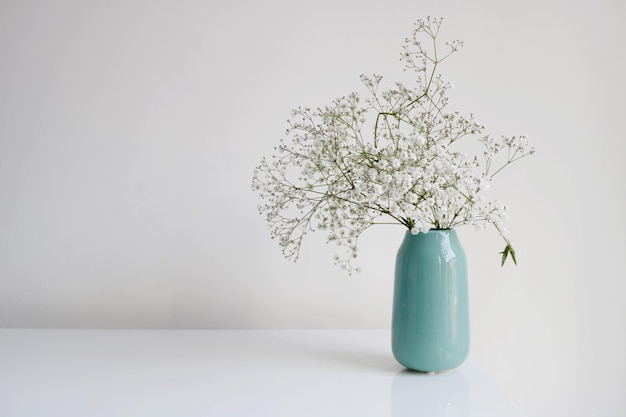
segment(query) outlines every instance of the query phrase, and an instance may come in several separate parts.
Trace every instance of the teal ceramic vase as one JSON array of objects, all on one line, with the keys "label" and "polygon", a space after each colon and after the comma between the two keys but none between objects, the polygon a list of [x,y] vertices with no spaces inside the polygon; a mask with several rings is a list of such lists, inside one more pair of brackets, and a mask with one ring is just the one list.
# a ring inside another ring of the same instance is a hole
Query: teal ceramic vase
[{"label": "teal ceramic vase", "polygon": [[414,235],[408,230],[397,253],[395,275],[392,326],[392,349],[397,362],[410,369],[425,372],[442,372],[456,368],[464,362],[469,352],[469,317],[467,267],[465,255],[455,230],[432,230],[425,234],[421,233]]}]

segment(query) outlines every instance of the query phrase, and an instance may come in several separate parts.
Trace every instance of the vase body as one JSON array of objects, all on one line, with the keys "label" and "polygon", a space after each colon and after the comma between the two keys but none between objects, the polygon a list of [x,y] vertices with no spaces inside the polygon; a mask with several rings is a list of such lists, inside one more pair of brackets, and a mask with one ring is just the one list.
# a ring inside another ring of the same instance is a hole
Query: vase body
[{"label": "vase body", "polygon": [[424,372],[440,372],[456,368],[464,362],[469,352],[469,312],[466,256],[454,230],[432,230],[425,234],[421,233],[415,235],[407,231],[396,257],[392,326],[392,350],[397,361],[407,368]]}]

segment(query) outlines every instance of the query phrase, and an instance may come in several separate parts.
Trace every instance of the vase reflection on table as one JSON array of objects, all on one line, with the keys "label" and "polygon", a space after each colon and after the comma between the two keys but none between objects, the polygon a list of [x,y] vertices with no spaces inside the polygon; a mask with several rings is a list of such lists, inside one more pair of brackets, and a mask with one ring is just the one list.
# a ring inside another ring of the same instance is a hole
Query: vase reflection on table
[{"label": "vase reflection on table", "polygon": [[417,416],[440,417],[468,417],[470,413],[470,395],[468,383],[463,373],[458,370],[452,372],[430,376],[416,373],[408,370],[398,372],[392,383],[391,396],[392,417],[413,417]]}]

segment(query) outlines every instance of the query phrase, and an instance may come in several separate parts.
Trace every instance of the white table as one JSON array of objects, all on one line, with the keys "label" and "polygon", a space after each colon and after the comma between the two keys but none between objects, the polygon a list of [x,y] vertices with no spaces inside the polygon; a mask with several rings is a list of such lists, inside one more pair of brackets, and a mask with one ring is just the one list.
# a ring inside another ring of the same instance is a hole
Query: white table
[{"label": "white table", "polygon": [[75,416],[85,417],[236,416],[322,416],[431,417],[444,416],[513,417],[522,415],[472,359],[448,374],[427,375],[404,370],[391,356],[389,331],[332,330],[280,331],[214,330],[36,330],[4,329],[0,332],[0,417]]}]

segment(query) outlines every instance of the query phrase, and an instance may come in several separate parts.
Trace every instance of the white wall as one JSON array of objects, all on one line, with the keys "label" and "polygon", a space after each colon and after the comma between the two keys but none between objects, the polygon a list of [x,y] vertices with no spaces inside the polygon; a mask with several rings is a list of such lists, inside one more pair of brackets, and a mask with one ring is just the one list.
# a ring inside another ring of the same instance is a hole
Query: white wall
[{"label": "white wall", "polygon": [[473,112],[495,135],[527,132],[539,152],[501,177],[508,182],[492,187],[512,207],[509,229],[519,255],[520,267],[498,267],[499,239],[486,232],[460,231],[471,269],[472,353],[529,416],[615,416],[626,407],[626,314],[624,268],[624,138],[623,127],[625,6],[619,1],[574,2],[565,0],[428,2],[423,0],[361,1],[126,1],[90,2],[4,1],[0,3],[0,327],[293,328],[389,328],[394,255],[402,237],[401,228],[372,229],[362,240],[362,275],[349,277],[332,265],[331,253],[320,239],[305,245],[300,263],[284,262],[255,207],[258,201],[250,189],[251,170],[282,136],[291,107],[322,104],[359,87],[359,73],[400,74],[399,50],[415,19],[429,15],[445,17],[444,35],[465,40],[466,47],[441,70],[456,85],[451,105],[466,113]]}]

